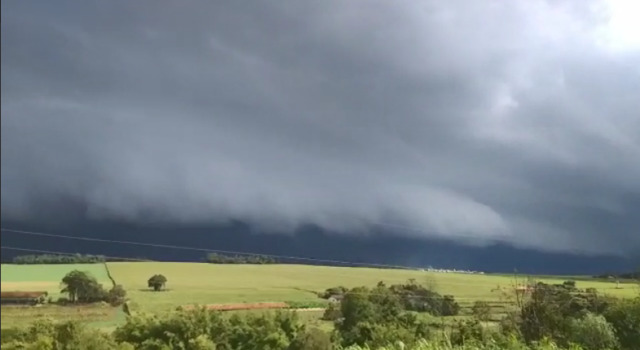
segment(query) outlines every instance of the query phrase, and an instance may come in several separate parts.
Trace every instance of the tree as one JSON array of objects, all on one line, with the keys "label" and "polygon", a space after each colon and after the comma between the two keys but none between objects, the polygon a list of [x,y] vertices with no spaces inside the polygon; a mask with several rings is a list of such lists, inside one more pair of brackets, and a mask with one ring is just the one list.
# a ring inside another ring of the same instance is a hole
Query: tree
[{"label": "tree", "polygon": [[640,296],[634,300],[621,300],[611,306],[604,314],[604,315],[607,320],[613,327],[619,340],[622,349],[637,349],[637,344],[640,344]]},{"label": "tree", "polygon": [[100,301],[105,299],[106,293],[102,287],[93,276],[87,272],[76,270],[74,270],[65,275],[62,280],[62,288],[61,293],[67,293],[71,302],[93,302]]},{"label": "tree", "polygon": [[330,350],[334,348],[330,335],[323,331],[317,328],[310,328],[312,329],[307,329],[302,332],[298,333],[297,337],[292,341],[289,350]]},{"label": "tree", "polygon": [[157,274],[148,279],[148,286],[149,288],[153,288],[154,291],[159,291],[165,287],[167,280],[167,279],[164,275],[160,274]]},{"label": "tree", "polygon": [[616,337],[614,327],[601,315],[596,315],[589,312],[584,318],[572,320],[570,328],[569,339],[572,343],[579,344],[586,350],[595,350],[618,349],[618,340]]}]

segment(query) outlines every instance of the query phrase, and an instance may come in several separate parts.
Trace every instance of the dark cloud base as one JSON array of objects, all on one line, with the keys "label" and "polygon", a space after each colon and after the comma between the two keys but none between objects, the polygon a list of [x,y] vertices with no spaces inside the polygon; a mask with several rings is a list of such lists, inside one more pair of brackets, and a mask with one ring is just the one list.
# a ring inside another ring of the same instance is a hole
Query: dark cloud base
[{"label": "dark cloud base", "polygon": [[[621,53],[602,44],[597,32],[606,22],[597,7],[603,0],[519,0],[488,3],[477,1],[369,1],[366,8],[345,0],[254,2],[60,1],[2,1],[1,36],[2,150],[2,218],[42,224],[45,232],[57,225],[75,231],[153,240],[152,232],[167,232],[156,239],[169,240],[211,234],[210,242],[266,250],[286,249],[290,254],[335,255],[409,263],[414,259],[430,259],[481,268],[497,258],[502,269],[537,262],[511,259],[513,247],[553,252],[637,256],[640,251],[640,53],[637,46]],[[180,237],[176,224],[223,223],[233,218],[285,236],[223,235],[201,229]],[[486,250],[459,247],[440,256],[434,247],[457,247],[458,243],[484,244]],[[88,226],[86,219],[121,221],[123,229],[100,228],[98,221]],[[410,227],[376,236],[374,227],[382,223]],[[164,221],[165,229],[133,230],[131,224]],[[301,228],[310,222],[333,234],[314,235]],[[78,226],[57,221],[78,215]],[[576,260],[591,264],[587,269],[601,267],[596,259]],[[559,269],[568,264],[552,254]],[[398,248],[396,253],[380,248],[382,244]],[[455,243],[432,243],[444,237]]]},{"label": "dark cloud base", "polygon": [[[239,222],[228,226],[208,227],[189,226],[175,227],[158,227],[99,222],[77,222],[72,225],[38,225],[4,221],[1,226],[16,229],[39,231],[47,233],[114,240],[121,240],[242,252],[345,261],[355,263],[382,264],[417,267],[435,267],[465,269],[501,273],[513,273],[516,269],[519,273],[532,274],[559,274],[563,275],[594,274],[631,270],[639,266],[640,262],[613,256],[588,256],[563,253],[548,253],[527,249],[518,249],[508,245],[494,245],[483,247],[473,247],[444,240],[399,238],[388,232],[378,232],[367,238],[332,234],[327,233],[315,227],[307,227],[298,231],[295,235],[272,235],[258,234],[247,225]],[[165,261],[202,261],[206,253],[202,252],[165,248],[145,247],[113,243],[104,243],[34,236],[2,232],[2,245],[31,249],[50,250],[54,249],[69,253],[87,253],[130,258],[141,258]],[[13,256],[28,253],[2,250],[2,262],[10,261]]]}]

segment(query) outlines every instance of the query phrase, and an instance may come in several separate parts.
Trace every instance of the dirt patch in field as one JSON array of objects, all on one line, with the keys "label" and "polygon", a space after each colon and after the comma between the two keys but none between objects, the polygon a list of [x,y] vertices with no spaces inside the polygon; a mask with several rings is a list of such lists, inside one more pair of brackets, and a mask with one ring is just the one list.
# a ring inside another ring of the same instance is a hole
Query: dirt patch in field
[{"label": "dirt patch in field", "polygon": [[323,311],[327,310],[324,308],[318,307],[316,308],[300,308],[292,309],[293,311],[300,312],[314,312]]},{"label": "dirt patch in field", "polygon": [[[226,311],[251,310],[268,309],[284,309],[289,308],[288,304],[281,302],[263,302],[261,303],[245,303],[223,304],[211,304],[202,306],[209,310]],[[189,305],[184,307],[186,309],[194,309],[200,306]]]},{"label": "dirt patch in field", "polygon": [[1,282],[0,286],[0,290],[5,291],[38,291],[42,290],[55,289],[59,288],[59,282],[35,281],[29,281],[27,282]]}]

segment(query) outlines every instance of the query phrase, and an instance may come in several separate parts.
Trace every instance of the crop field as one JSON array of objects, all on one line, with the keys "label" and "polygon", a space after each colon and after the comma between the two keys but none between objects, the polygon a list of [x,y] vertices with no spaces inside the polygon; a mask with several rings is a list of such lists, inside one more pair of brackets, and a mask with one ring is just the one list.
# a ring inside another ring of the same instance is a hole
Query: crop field
[{"label": "crop field", "polygon": [[[130,308],[134,312],[163,313],[181,306],[205,305],[215,308],[220,304],[257,303],[285,303],[299,306],[306,305],[317,308],[299,312],[299,316],[307,322],[324,326],[320,319],[323,312],[316,307],[322,302],[315,293],[336,286],[375,286],[380,280],[387,284],[404,283],[411,279],[416,282],[430,287],[441,294],[453,294],[462,307],[461,317],[469,314],[472,303],[477,300],[488,301],[497,317],[509,308],[504,295],[512,296],[515,284],[526,282],[525,276],[519,276],[517,280],[513,276],[431,272],[410,270],[294,265],[265,265],[150,262],[116,262],[105,264],[116,283],[123,285],[127,292]],[[59,292],[61,279],[68,272],[75,269],[91,272],[104,286],[111,284],[104,264],[84,264],[80,265],[1,265],[2,291],[27,290],[46,290],[55,297]],[[2,328],[28,323],[43,316],[61,320],[75,319],[85,321],[102,328],[112,328],[125,319],[121,309],[102,305],[75,307],[51,305],[35,306],[2,306]],[[638,286],[634,284],[622,284],[618,287],[612,282],[576,278],[578,288],[596,288],[602,293],[620,297],[631,297],[639,294]],[[162,274],[168,278],[165,291],[154,292],[148,288],[147,281],[154,274]],[[547,277],[536,280],[549,283],[560,283],[568,278]],[[268,312],[256,310],[233,312]]]},{"label": "crop field", "polygon": [[[101,283],[106,287],[112,286],[108,276],[107,271],[104,264],[76,264],[54,265],[22,265],[2,264],[0,274],[2,291],[47,291],[53,300],[60,298],[61,280],[68,272],[75,270],[88,271]],[[14,305],[1,307],[1,328],[8,328],[27,324],[41,318],[52,318],[58,320],[76,320],[89,323],[101,327],[107,327],[117,322],[125,320],[121,310],[104,305],[96,305],[72,307],[71,306],[43,305],[35,307],[31,306],[20,306]]]},{"label": "crop field", "polygon": [[106,286],[111,285],[105,266],[102,264],[76,264],[54,265],[24,265],[2,264],[0,272],[1,280],[1,291],[46,291],[55,297],[59,295],[61,279],[69,272],[73,270],[77,270],[86,271],[90,273],[101,283]]},{"label": "crop field", "polygon": [[[231,303],[280,302],[316,303],[320,300],[315,293],[336,286],[354,287],[359,286],[375,286],[380,280],[388,284],[403,283],[413,278],[418,283],[430,286],[442,294],[453,294],[461,305],[469,304],[477,300],[499,302],[509,290],[513,290],[515,281],[513,276],[500,276],[473,274],[442,273],[408,270],[296,265],[228,265],[197,263],[179,263],[149,262],[121,263],[107,263],[107,265],[116,282],[123,285],[132,301],[132,307],[134,311],[156,312],[170,310],[182,305],[201,305]],[[588,281],[577,281],[577,288],[595,288],[604,293],[622,297],[637,295],[638,287],[632,284],[621,284],[618,290],[614,282]],[[147,279],[155,274],[162,274],[167,277],[167,291],[151,292],[147,286]],[[551,283],[561,283],[563,279],[544,278],[539,281]],[[524,277],[520,277],[520,283],[524,282]]]}]

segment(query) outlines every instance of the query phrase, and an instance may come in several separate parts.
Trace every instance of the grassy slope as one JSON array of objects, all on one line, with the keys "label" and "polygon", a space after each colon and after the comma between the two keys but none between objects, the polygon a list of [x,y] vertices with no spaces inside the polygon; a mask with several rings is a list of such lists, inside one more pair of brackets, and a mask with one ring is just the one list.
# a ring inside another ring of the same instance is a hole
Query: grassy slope
[{"label": "grassy slope", "polygon": [[[445,273],[431,273],[420,271],[295,265],[221,265],[201,263],[181,263],[138,262],[134,263],[108,263],[108,267],[117,283],[124,285],[137,310],[146,311],[163,311],[187,304],[207,304],[237,302],[280,301],[315,301],[319,299],[311,292],[320,291],[332,286],[343,285],[347,287],[362,286],[373,286],[381,280],[388,284],[401,283],[413,278],[419,283],[431,285],[442,294],[452,294],[462,303],[469,303],[476,300],[499,300],[503,293],[491,291],[499,286],[507,288],[513,286],[514,278],[509,276],[476,275]],[[615,289],[615,283],[593,281],[577,281],[578,288],[594,287],[605,293],[621,296],[631,296],[638,292],[635,285],[622,285],[622,289]],[[148,278],[157,273],[165,275],[168,280],[167,286],[171,291],[157,293],[148,291],[146,284]],[[556,283],[563,281],[546,278],[541,281]]]}]

